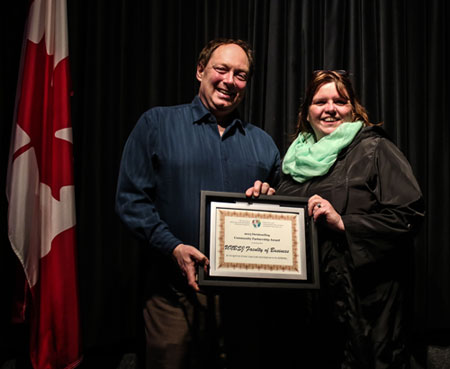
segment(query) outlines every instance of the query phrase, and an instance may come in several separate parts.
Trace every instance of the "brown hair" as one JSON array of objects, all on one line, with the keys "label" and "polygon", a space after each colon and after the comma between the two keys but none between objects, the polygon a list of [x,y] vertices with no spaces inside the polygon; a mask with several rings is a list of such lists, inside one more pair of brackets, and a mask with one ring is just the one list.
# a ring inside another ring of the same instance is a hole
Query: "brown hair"
[{"label": "brown hair", "polygon": [[321,70],[313,72],[312,78],[306,90],[305,96],[298,115],[295,138],[301,133],[315,133],[307,119],[309,110],[309,108],[316,93],[322,85],[332,82],[335,83],[338,94],[343,98],[348,99],[352,106],[352,121],[363,121],[364,126],[370,126],[375,124],[370,123],[366,109],[361,104],[356,96],[348,72],[341,70]]},{"label": "brown hair", "polygon": [[248,76],[251,77],[253,73],[254,65],[254,54],[253,50],[249,44],[245,41],[238,39],[219,38],[211,40],[207,43],[200,53],[198,58],[197,65],[201,65],[202,67],[206,67],[213,53],[219,46],[231,44],[235,44],[241,47],[245,52],[247,56],[249,64],[249,71]]}]

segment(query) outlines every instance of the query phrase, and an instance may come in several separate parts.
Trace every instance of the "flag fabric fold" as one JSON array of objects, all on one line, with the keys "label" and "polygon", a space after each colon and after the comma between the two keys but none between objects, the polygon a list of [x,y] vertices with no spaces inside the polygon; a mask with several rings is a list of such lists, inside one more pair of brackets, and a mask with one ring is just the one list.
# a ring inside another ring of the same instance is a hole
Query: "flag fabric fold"
[{"label": "flag fabric fold", "polygon": [[8,215],[8,233],[11,245],[23,268],[31,298],[25,301],[30,325],[30,349],[31,361],[35,369],[72,368],[77,366],[81,360],[81,346],[76,258],[75,217],[72,129],[70,115],[70,86],[67,14],[66,0],[33,0],[30,5],[22,53],[21,67],[17,92],[15,118],[13,123],[7,181]]}]

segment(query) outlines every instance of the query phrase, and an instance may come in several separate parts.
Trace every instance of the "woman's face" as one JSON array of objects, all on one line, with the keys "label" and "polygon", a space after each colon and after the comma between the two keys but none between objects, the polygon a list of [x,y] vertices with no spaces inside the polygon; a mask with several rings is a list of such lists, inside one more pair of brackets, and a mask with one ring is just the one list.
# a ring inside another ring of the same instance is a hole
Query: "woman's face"
[{"label": "woman's face", "polygon": [[316,92],[309,107],[308,120],[316,135],[317,141],[323,137],[331,133],[340,125],[344,122],[348,122],[352,121],[352,114],[353,108],[348,98],[344,98],[339,95],[334,82],[323,84]]}]

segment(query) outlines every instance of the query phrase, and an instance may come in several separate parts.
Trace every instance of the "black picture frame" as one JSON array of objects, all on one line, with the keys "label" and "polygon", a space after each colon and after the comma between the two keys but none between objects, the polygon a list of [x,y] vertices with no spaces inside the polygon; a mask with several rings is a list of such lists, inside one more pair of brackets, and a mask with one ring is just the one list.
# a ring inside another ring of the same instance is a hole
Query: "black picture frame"
[{"label": "black picture frame", "polygon": [[223,288],[236,287],[259,288],[283,288],[320,289],[319,266],[319,256],[317,234],[316,226],[312,218],[307,215],[307,198],[273,195],[272,196],[262,195],[257,198],[248,198],[242,193],[207,191],[201,191],[199,249],[204,254],[210,259],[211,255],[210,240],[211,206],[212,202],[226,203],[231,205],[246,202],[250,204],[274,204],[283,207],[303,208],[304,220],[304,232],[306,251],[306,279],[298,280],[278,278],[222,276],[210,275],[209,271],[199,268],[198,277],[198,283],[201,289]]}]

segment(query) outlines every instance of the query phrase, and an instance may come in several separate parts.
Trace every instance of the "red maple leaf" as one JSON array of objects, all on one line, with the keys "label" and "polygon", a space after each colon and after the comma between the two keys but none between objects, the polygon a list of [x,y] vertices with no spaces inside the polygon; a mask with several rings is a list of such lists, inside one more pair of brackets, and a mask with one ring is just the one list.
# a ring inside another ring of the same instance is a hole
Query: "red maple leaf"
[{"label": "red maple leaf", "polygon": [[[54,56],[47,54],[44,37],[39,44],[27,41],[27,53],[23,70],[23,77],[21,87],[21,98],[18,106],[17,123],[29,136],[31,141],[26,145],[17,149],[13,156],[13,160],[29,149],[34,148],[38,165],[40,182],[48,185],[51,189],[52,196],[59,201],[61,187],[73,184],[72,159],[72,143],[65,139],[58,138],[55,134],[71,127],[70,117],[69,92],[68,80],[69,74],[68,60],[63,58],[54,69]],[[36,66],[41,67],[37,71]]]}]

